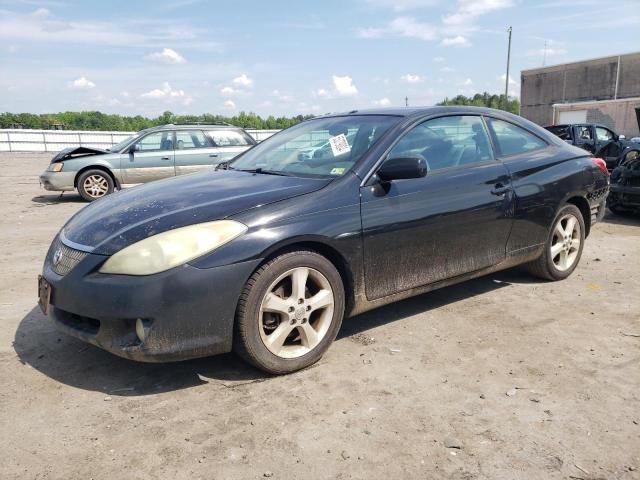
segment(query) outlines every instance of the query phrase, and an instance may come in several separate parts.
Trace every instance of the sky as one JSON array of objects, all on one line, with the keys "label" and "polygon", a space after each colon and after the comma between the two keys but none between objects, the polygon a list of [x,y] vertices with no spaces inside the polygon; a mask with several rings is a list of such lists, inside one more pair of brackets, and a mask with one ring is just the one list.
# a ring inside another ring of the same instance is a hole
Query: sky
[{"label": "sky", "polygon": [[640,0],[348,0],[296,1],[158,0],[148,1],[0,0],[0,111],[40,113],[91,110],[130,115],[155,116],[167,110],[181,114],[207,113],[233,115],[243,111],[267,115],[315,114],[383,106],[404,106],[406,96],[410,105],[432,105],[447,97],[485,92],[504,93],[508,27],[513,26],[510,95],[519,96],[520,70],[548,65],[640,50]]}]

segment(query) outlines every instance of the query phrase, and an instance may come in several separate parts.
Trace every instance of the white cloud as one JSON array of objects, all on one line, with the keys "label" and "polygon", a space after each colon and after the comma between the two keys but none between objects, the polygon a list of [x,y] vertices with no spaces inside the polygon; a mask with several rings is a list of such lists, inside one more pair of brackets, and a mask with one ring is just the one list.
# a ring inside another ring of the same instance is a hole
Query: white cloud
[{"label": "white cloud", "polygon": [[241,93],[240,91],[229,86],[224,86],[226,87],[221,88],[220,93],[221,95],[226,96],[232,96]]},{"label": "white cloud", "polygon": [[370,5],[376,7],[387,8],[391,8],[396,11],[403,11],[422,8],[434,6],[437,2],[437,0],[365,0]]},{"label": "white cloud", "polygon": [[454,68],[447,66],[440,68],[441,73],[442,72],[447,73],[454,72],[455,70]]},{"label": "white cloud", "polygon": [[226,100],[223,105],[226,109],[235,110],[236,108],[236,103],[231,100]]},{"label": "white cloud", "polygon": [[370,27],[360,28],[356,30],[356,35],[358,38],[369,39],[380,38],[386,33],[386,29],[382,28]]},{"label": "white cloud", "polygon": [[472,46],[466,37],[461,36],[463,35],[459,35],[454,37],[447,37],[443,39],[441,43],[443,46],[466,47]]},{"label": "white cloud", "polygon": [[465,86],[469,86],[473,85],[473,81],[469,78],[468,78],[462,82],[462,85]]},{"label": "white cloud", "polygon": [[445,60],[445,58],[440,56],[435,56],[437,57],[433,57],[432,61],[435,63],[443,63]]},{"label": "white cloud", "polygon": [[391,102],[387,97],[385,97],[378,100],[374,100],[372,103],[377,106],[382,106],[380,107],[388,106],[392,103]]},{"label": "white cloud", "polygon": [[389,28],[392,32],[401,36],[416,38],[423,40],[434,40],[437,35],[437,28],[430,24],[417,22],[413,17],[397,17],[389,24]]},{"label": "white cloud", "polygon": [[187,62],[184,57],[174,50],[169,48],[163,48],[162,52],[157,52],[150,54],[145,57],[148,60],[155,62],[169,65],[176,64],[183,64]]},{"label": "white cloud", "polygon": [[400,76],[401,80],[407,83],[414,84],[423,81],[423,78],[418,75],[410,74]]},{"label": "white cloud", "polygon": [[333,75],[333,83],[336,91],[338,95],[343,96],[351,96],[357,94],[358,90],[354,84],[352,78],[348,76],[337,76]]},{"label": "white cloud", "polygon": [[320,89],[313,91],[312,94],[314,96],[322,98],[330,98],[330,96],[331,96],[329,91],[323,88],[320,88]]},{"label": "white cloud", "polygon": [[249,87],[253,85],[253,80],[243,73],[243,74],[233,79],[232,82],[234,85],[244,87]]},{"label": "white cloud", "polygon": [[275,97],[280,101],[286,103],[290,102],[294,100],[294,97],[288,94],[286,94],[276,89],[271,92],[271,96]]},{"label": "white cloud", "polygon": [[69,88],[76,90],[89,90],[95,88],[96,84],[90,80],[83,76],[69,83]]},{"label": "white cloud", "polygon": [[493,11],[511,7],[513,6],[513,0],[458,0],[457,8],[454,13],[443,18],[444,24],[466,27],[469,27],[475,19],[477,17]]},{"label": "white cloud", "polygon": [[[509,85],[518,85],[518,83],[513,79],[511,75],[509,75]],[[503,74],[499,76],[498,79],[503,85],[504,83],[506,78],[506,74]]]},{"label": "white cloud", "polygon": [[44,8],[38,8],[33,12],[31,13],[31,17],[39,19],[45,19],[49,17],[50,17],[51,13],[48,9]]},{"label": "white cloud", "polygon": [[170,103],[179,103],[183,105],[189,105],[193,100],[192,96],[188,95],[183,89],[173,89],[169,83],[170,82],[164,82],[161,88],[152,90],[140,95],[141,98],[163,100]]}]

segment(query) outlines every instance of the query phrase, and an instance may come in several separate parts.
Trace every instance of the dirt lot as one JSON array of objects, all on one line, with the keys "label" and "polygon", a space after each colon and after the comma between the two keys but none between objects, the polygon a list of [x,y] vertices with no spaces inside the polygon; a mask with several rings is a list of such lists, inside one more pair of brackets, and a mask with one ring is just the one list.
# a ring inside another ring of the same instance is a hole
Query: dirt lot
[{"label": "dirt lot", "polygon": [[284,377],[268,378],[230,355],[175,364],[151,365],[132,363],[58,333],[36,308],[36,278],[51,239],[69,216],[84,206],[76,195],[66,194],[61,200],[39,188],[37,174],[44,169],[51,155],[0,154],[0,199],[4,210],[0,220],[0,439],[0,479],[99,479],[132,478],[213,479],[376,478],[540,479],[573,478],[640,479],[640,337],[640,312],[640,220],[608,216],[587,241],[581,264],[570,280],[558,283],[540,282],[515,269],[411,299],[346,321],[339,338],[322,361],[311,369]]}]

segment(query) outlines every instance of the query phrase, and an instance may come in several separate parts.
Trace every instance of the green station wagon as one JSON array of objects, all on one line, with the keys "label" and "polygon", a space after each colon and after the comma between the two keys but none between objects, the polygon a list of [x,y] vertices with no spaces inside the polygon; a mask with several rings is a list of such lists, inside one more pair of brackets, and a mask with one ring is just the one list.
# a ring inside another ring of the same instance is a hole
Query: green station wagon
[{"label": "green station wagon", "polygon": [[57,191],[77,191],[85,201],[92,201],[110,193],[126,184],[138,184],[173,176],[196,172],[229,161],[255,144],[255,140],[243,129],[227,125],[165,125],[143,130],[106,150],[80,146],[64,149],[54,156],[47,170],[40,175],[40,182],[46,190]]}]

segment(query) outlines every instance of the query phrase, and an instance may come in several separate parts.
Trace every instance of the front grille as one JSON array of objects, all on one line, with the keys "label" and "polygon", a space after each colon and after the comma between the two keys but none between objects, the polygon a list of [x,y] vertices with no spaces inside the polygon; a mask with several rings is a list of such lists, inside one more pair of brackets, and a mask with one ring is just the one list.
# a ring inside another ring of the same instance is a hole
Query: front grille
[{"label": "front grille", "polygon": [[52,270],[59,275],[64,276],[70,272],[77,264],[87,256],[87,253],[82,251],[70,248],[62,243],[59,238],[56,238],[50,250],[49,259]]}]

